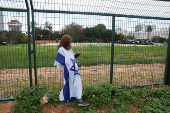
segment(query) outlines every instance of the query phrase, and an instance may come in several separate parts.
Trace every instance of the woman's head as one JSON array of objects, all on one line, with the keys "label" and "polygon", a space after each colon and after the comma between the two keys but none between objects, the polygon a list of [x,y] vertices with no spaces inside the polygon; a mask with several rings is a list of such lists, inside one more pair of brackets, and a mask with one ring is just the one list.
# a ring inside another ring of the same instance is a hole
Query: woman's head
[{"label": "woman's head", "polygon": [[67,35],[64,35],[61,39],[58,49],[62,46],[63,47],[67,50],[70,50],[71,48],[71,44],[72,40],[71,36]]}]

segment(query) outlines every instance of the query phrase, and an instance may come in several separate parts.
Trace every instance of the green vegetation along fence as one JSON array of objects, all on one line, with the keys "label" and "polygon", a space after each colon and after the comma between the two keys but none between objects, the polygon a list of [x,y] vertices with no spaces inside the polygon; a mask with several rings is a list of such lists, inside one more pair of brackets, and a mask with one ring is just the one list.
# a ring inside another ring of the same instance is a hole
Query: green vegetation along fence
[{"label": "green vegetation along fence", "polygon": [[[37,84],[47,85],[48,92],[59,92],[62,88],[64,83],[63,70],[53,66],[57,54],[59,41],[63,35],[70,35],[72,38],[72,48],[75,54],[77,53],[80,47],[82,47],[82,53],[76,60],[79,66],[83,87],[91,84],[96,85],[104,83],[109,83],[117,85],[121,87],[128,86],[137,86],[163,83],[170,84],[170,75],[169,70],[170,66],[170,57],[169,53],[170,49],[170,40],[168,40],[169,36],[169,30],[170,18],[167,12],[161,13],[156,10],[149,11],[148,7],[159,8],[164,8],[161,10],[165,10],[169,8],[168,3],[161,5],[149,5],[146,3],[136,3],[126,2],[130,5],[134,4],[136,6],[144,6],[147,8],[138,10],[128,8],[115,8],[114,5],[122,4],[122,7],[124,6],[122,2],[118,1],[114,2],[108,1],[96,0],[89,2],[85,0],[80,2],[77,0],[71,3],[67,0],[63,1],[45,1],[29,0],[5,1],[6,0],[0,2],[3,5],[0,5],[0,53],[0,100],[11,100],[22,89]],[[159,1],[151,2],[158,3]],[[92,5],[96,2],[98,4]]]}]

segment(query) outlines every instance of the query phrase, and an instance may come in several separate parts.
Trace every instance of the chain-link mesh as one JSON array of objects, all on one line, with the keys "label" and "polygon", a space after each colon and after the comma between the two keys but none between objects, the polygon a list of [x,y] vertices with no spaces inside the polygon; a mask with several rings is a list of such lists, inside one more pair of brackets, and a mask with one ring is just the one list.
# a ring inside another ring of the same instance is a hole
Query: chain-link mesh
[{"label": "chain-link mesh", "polygon": [[164,80],[165,67],[167,50],[167,40],[169,36],[169,20],[160,20],[146,19],[132,18],[116,17],[115,32],[116,32],[114,48],[114,69],[113,82],[121,86],[134,85],[149,84],[163,82]]},{"label": "chain-link mesh", "polygon": [[27,13],[25,12],[16,12],[4,11],[0,11],[0,16],[1,20],[0,25],[1,25],[0,34],[0,80],[0,98],[10,98],[15,97],[16,94],[22,89],[30,86],[29,69],[28,70],[29,65],[28,52],[28,44],[27,17]]},{"label": "chain-link mesh", "polygon": [[[64,84],[64,77],[63,70],[55,67],[53,65],[55,61],[58,49],[59,42],[63,35],[70,35],[72,38],[72,48],[75,54],[78,52],[79,48],[83,47],[82,48],[82,52],[80,56],[76,60],[78,64],[83,86],[91,84],[99,84],[108,82],[109,84],[110,71],[111,47],[111,25],[112,17],[96,16],[91,15],[91,16],[87,15],[65,14],[54,13],[50,14],[46,13],[35,13],[35,21],[37,25],[35,33],[36,38],[36,42],[37,68],[37,78],[39,84],[44,84],[48,85],[49,91],[61,90]],[[42,29],[44,31],[38,35],[38,29]],[[51,29],[51,33],[49,29]],[[103,32],[102,34],[101,29]]]},{"label": "chain-link mesh", "polygon": [[[72,38],[72,48],[75,54],[77,53],[80,47],[82,47],[82,53],[76,60],[78,64],[83,87],[92,84],[96,85],[110,82],[110,80],[111,55],[112,38],[113,28],[115,26],[114,46],[113,78],[112,84],[113,83],[119,86],[127,86],[153,84],[157,83],[164,82],[164,78],[166,58],[169,33],[169,10],[170,2],[157,1],[153,0],[140,0],[136,1],[126,0],[114,0],[116,1],[108,0],[56,0],[28,0],[30,9],[32,4],[34,18],[34,26],[32,26],[32,20],[28,26],[28,15],[25,0],[1,0],[0,3],[0,69],[0,98],[4,99],[5,98],[15,97],[15,96],[22,88],[30,86],[29,59],[29,55],[32,53],[36,54],[36,62],[37,78],[35,78],[34,71],[34,56],[31,54],[32,76],[33,86],[36,79],[38,84],[48,85],[48,92],[53,92],[60,91],[64,83],[63,70],[53,66],[58,49],[58,45],[63,35],[70,35]],[[33,42],[33,28],[35,28],[35,41],[36,53],[34,53],[33,44],[31,44],[31,51],[30,53],[28,46],[28,34],[31,34],[31,43]],[[115,15],[115,25],[111,22]],[[135,18],[135,16],[140,16],[139,18]],[[144,19],[141,18],[145,15]],[[145,19],[149,17],[151,19]]]}]

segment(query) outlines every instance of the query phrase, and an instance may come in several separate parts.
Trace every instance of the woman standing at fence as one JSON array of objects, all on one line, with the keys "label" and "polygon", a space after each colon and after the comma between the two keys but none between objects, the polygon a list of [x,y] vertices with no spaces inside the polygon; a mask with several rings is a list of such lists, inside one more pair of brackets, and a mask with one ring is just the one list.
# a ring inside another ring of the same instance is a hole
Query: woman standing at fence
[{"label": "woman standing at fence", "polygon": [[71,44],[72,40],[71,36],[67,35],[64,35],[61,39],[58,49],[57,57],[55,61],[54,66],[57,66],[58,68],[62,68],[64,72],[64,86],[61,92],[60,93],[59,97],[60,101],[67,101],[68,104],[71,103],[71,97],[73,97],[77,98],[79,102],[78,105],[79,106],[88,106],[89,104],[83,101],[82,98],[82,88],[81,79],[79,71],[78,66],[75,59],[76,58],[81,54],[81,49],[79,49],[78,53],[75,55],[72,50],[71,48]]}]

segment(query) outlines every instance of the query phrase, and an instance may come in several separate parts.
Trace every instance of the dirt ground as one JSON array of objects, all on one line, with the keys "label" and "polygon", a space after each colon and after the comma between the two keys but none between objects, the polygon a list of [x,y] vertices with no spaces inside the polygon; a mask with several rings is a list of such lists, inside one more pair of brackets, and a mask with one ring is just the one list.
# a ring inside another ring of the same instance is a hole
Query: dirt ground
[{"label": "dirt ground", "polygon": [[[144,84],[148,84],[162,82],[164,81],[164,78],[165,64],[155,63],[153,64],[142,64],[124,65],[114,64],[113,67],[113,83],[114,83],[119,86],[138,85]],[[0,98],[7,98],[15,96],[19,91],[25,87],[29,87],[30,83],[29,70],[27,69],[22,68],[18,69],[10,69],[0,70]],[[109,83],[110,81],[110,65],[109,65],[99,64],[101,65],[93,66],[83,66],[79,67],[80,75],[81,75],[82,83],[83,87],[88,85],[91,84],[95,85],[105,83]],[[63,73],[62,69],[54,67],[43,67],[41,68],[37,68],[37,78],[38,84],[46,84],[48,87],[48,91],[53,91],[60,90],[62,86],[63,88],[64,80]],[[34,69],[32,69],[32,74],[33,84],[35,79],[34,74]]]},{"label": "dirt ground", "polygon": [[[114,64],[113,67],[113,83],[114,83],[121,86],[126,85],[133,85],[148,84],[152,83],[163,82],[164,76],[165,64],[155,63],[153,64],[140,64],[126,65],[122,65]],[[25,69],[21,68],[23,69],[12,69],[0,70],[0,81],[2,81],[0,84],[0,97],[3,98],[12,97],[19,92],[20,88],[23,86],[29,86],[30,81],[29,80],[29,69]],[[106,65],[102,64],[101,65],[93,66],[89,66],[87,67],[83,66],[79,67],[80,75],[81,73],[82,85],[85,86],[91,84],[109,83],[110,81],[110,65]],[[55,67],[43,67],[41,68],[37,68],[37,73],[38,83],[41,84],[48,84],[49,88],[51,87],[53,91],[54,90],[53,88],[57,86],[55,85],[60,85],[62,88],[61,84],[63,84],[63,72],[62,70]],[[44,113],[67,113],[70,111],[76,111],[76,106],[72,107],[65,106],[65,105],[66,104],[62,103],[55,107],[54,107],[48,104],[45,104],[44,109]],[[0,113],[11,113],[11,106],[17,103],[14,101],[3,101],[1,102],[0,103]],[[106,105],[103,110],[98,110],[96,111],[100,113],[104,113],[109,110],[108,109]],[[130,108],[134,111],[131,113],[136,113],[139,109],[139,108],[134,106]],[[32,69],[33,80],[35,79],[34,74],[34,69]]]},{"label": "dirt ground", "polygon": [[[54,107],[48,104],[45,104],[44,106],[43,113],[69,113],[70,111],[74,111],[75,113],[77,112],[76,107],[77,106],[66,106],[65,103],[61,103],[56,106],[58,107]],[[12,113],[11,106],[16,104],[16,102],[14,101],[8,101],[4,102],[0,102],[0,113]],[[99,113],[104,113],[108,112],[109,109],[108,106],[106,106],[102,109],[99,109],[95,111]],[[132,113],[137,113],[137,112],[139,109],[139,107],[137,107],[133,106],[132,108],[131,106]]]},{"label": "dirt ground", "polygon": [[[76,111],[76,107],[71,107],[67,106],[66,107],[64,103],[60,104],[59,103],[57,107],[50,106],[52,105],[46,104],[44,106],[43,113],[67,113],[71,111]],[[12,113],[11,106],[15,105],[16,103],[16,101],[4,101],[6,102],[2,101],[4,102],[0,102],[0,113]]]}]

